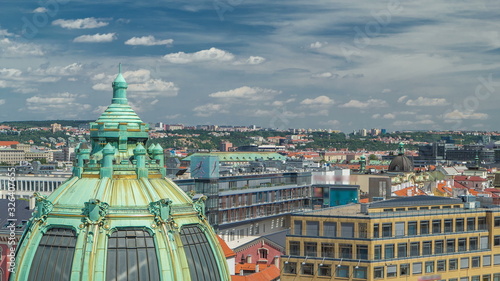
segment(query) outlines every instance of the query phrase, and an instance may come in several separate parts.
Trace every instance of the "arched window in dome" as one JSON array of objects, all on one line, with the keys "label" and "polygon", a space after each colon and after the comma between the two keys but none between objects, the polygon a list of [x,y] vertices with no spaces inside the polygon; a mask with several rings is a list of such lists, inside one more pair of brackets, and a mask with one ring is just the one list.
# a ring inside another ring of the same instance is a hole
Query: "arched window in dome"
[{"label": "arched window in dome", "polygon": [[132,280],[137,281],[160,281],[158,262],[154,241],[152,236],[146,231],[142,229],[129,229],[119,229],[111,234],[108,241],[106,273],[106,281],[113,281]]},{"label": "arched window in dome", "polygon": [[74,256],[77,237],[75,231],[71,229],[61,228],[51,228],[43,235],[35,253],[30,269],[28,280],[53,281],[63,281],[70,280],[71,270]]},{"label": "arched window in dome", "polygon": [[192,224],[194,225],[186,225],[182,227],[180,232],[181,240],[183,244],[187,259],[187,264],[193,265],[189,267],[192,281],[220,281],[221,279],[214,250],[210,245],[206,236],[198,225]]}]

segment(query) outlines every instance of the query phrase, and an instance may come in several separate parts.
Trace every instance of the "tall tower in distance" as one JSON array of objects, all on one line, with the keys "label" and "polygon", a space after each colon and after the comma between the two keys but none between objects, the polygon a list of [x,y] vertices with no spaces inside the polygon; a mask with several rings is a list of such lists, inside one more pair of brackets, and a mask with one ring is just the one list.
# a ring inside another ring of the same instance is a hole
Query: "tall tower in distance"
[{"label": "tall tower in distance", "polygon": [[83,281],[126,280],[149,281],[171,280],[202,281],[230,281],[229,271],[223,251],[213,230],[205,216],[205,196],[195,202],[174,183],[165,177],[163,149],[159,144],[146,147],[149,128],[129,106],[126,91],[128,86],[120,70],[112,85],[113,91],[112,102],[100,117],[90,124],[90,143],[81,143],[76,150],[77,158],[72,177],[48,197],[37,195],[36,209],[20,242],[16,257],[17,271],[9,277],[11,281]]}]

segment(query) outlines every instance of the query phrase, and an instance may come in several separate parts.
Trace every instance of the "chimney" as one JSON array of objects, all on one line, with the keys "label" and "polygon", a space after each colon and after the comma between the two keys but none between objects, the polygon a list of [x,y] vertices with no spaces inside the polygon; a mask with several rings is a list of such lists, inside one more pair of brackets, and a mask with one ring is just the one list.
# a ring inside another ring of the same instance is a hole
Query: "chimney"
[{"label": "chimney", "polygon": [[247,255],[246,263],[247,262],[248,263],[252,263],[252,255]]},{"label": "chimney", "polygon": [[239,275],[242,276],[244,275],[244,270],[242,269],[240,269]]},{"label": "chimney", "polygon": [[280,267],[279,256],[275,256],[274,259],[274,265],[279,269]]},{"label": "chimney", "polygon": [[258,273],[259,271],[259,264],[257,263],[255,268],[255,272]]},{"label": "chimney", "polygon": [[36,205],[36,197],[34,196],[30,196],[29,201],[29,208],[30,210],[34,210],[34,209]]}]

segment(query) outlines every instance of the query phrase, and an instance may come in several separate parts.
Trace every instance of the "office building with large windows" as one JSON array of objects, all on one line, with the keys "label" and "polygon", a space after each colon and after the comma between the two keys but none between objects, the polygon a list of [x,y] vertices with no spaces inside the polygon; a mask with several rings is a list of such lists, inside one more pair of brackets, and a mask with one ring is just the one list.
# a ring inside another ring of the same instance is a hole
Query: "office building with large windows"
[{"label": "office building with large windows", "polygon": [[291,233],[286,240],[286,255],[282,257],[282,280],[403,280],[500,281],[500,209],[496,206],[481,206],[470,197],[457,199],[429,196],[416,196],[376,202],[369,204],[354,204],[294,214],[291,218]]}]

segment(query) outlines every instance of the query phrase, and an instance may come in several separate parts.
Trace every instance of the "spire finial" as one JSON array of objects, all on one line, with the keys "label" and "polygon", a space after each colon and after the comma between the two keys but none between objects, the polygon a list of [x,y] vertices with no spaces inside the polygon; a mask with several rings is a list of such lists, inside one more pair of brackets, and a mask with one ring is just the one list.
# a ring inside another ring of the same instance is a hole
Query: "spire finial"
[{"label": "spire finial", "polygon": [[119,63],[119,74],[121,74],[122,73],[121,68],[121,63]]}]

